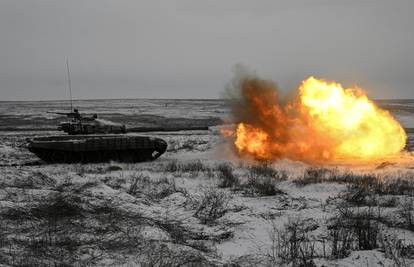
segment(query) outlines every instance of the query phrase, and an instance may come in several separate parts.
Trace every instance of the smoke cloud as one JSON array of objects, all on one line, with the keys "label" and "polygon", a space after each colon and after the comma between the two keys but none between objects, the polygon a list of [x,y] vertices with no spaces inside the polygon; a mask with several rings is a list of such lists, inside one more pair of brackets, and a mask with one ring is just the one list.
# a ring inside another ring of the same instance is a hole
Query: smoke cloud
[{"label": "smoke cloud", "polygon": [[406,140],[405,132],[396,120],[387,111],[379,109],[366,95],[361,89],[355,88],[344,89],[340,84],[317,79],[310,77],[302,82],[293,99],[282,96],[276,83],[270,80],[261,79],[252,71],[238,64],[234,69],[234,77],[226,87],[225,94],[230,102],[232,109],[232,116],[231,121],[238,125],[232,134],[234,145],[241,156],[252,156],[256,159],[263,160],[274,160],[282,158],[288,158],[313,163],[331,161],[358,160],[373,160],[397,154],[404,148]]}]

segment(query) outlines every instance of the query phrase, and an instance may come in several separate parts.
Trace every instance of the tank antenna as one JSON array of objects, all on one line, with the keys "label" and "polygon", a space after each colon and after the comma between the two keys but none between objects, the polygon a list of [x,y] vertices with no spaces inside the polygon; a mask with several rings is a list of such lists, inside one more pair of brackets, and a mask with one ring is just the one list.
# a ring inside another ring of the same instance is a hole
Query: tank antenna
[{"label": "tank antenna", "polygon": [[70,95],[70,101],[71,113],[73,110],[73,103],[72,96],[71,79],[70,75],[69,62],[67,57],[66,59],[67,75],[69,91]]}]

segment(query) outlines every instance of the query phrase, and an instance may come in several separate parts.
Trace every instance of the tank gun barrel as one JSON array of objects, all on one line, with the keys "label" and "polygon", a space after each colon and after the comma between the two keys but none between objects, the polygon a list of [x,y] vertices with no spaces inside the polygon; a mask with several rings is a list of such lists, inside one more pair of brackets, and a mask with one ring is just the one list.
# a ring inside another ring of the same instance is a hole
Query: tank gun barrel
[{"label": "tank gun barrel", "polygon": [[47,111],[47,113],[52,114],[64,115],[68,115],[71,113],[59,112],[53,112]]},{"label": "tank gun barrel", "polygon": [[80,114],[77,112],[51,112],[47,111],[47,113],[61,115],[63,115],[69,118],[80,118]]}]

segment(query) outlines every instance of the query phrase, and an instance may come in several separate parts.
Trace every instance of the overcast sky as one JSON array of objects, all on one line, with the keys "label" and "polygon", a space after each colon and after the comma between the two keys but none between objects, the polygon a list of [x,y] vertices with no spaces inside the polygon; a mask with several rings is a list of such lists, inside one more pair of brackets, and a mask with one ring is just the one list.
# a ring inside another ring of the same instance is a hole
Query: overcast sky
[{"label": "overcast sky", "polygon": [[252,1],[230,0],[178,1],[70,0],[0,0],[0,100],[27,100],[64,99],[68,97],[65,60],[69,57],[74,99],[103,98],[218,98],[232,75],[232,66],[241,63],[253,69],[262,77],[275,80],[285,91],[294,88],[309,75],[338,81],[346,85],[356,84],[366,89],[369,95],[376,98],[414,98],[414,0],[320,0]]}]

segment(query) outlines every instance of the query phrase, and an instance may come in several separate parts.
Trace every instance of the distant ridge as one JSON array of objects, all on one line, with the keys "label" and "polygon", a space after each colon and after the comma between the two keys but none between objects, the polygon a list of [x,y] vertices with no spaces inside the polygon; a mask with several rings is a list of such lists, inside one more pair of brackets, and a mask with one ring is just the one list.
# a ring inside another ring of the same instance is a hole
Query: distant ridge
[{"label": "distant ridge", "polygon": [[[104,101],[117,100],[115,101],[122,100],[168,100],[189,101],[223,101],[226,99],[218,98],[105,98],[89,99],[85,98],[87,99],[75,99],[73,100],[74,102],[79,101]],[[70,100],[66,99],[56,99],[54,100],[0,100],[0,102],[56,102],[54,101],[63,102],[70,102]]]}]

